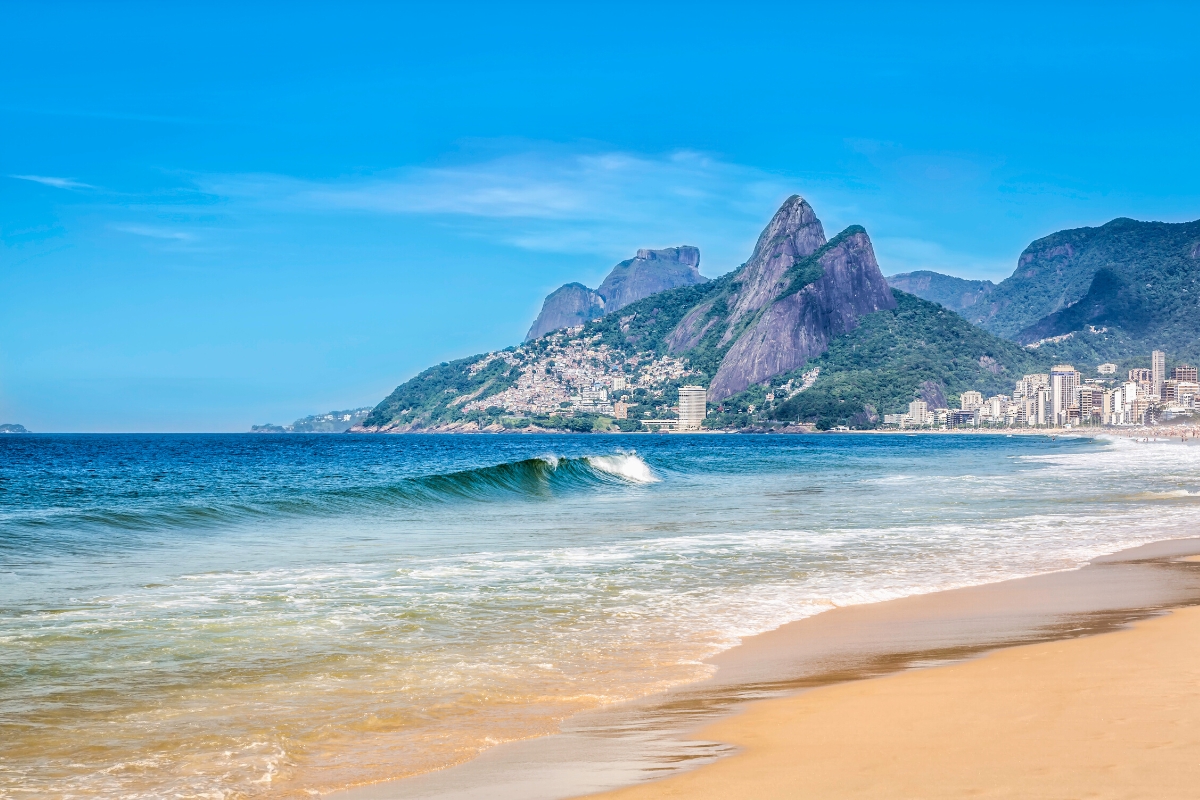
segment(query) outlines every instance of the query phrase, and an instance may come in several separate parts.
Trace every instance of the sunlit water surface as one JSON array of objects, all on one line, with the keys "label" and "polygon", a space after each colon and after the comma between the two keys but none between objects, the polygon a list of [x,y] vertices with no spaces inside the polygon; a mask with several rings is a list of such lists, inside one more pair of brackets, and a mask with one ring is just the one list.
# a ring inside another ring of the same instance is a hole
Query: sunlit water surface
[{"label": "sunlit water surface", "polygon": [[1081,565],[1096,554],[1185,533],[1200,492],[1200,448],[1103,440],[989,436],[456,436],[0,436],[0,439],[0,797],[189,797],[294,796],[427,770],[466,759],[492,743],[555,731],[558,720],[599,704],[641,696],[709,674],[701,660],[746,636],[825,609]]}]

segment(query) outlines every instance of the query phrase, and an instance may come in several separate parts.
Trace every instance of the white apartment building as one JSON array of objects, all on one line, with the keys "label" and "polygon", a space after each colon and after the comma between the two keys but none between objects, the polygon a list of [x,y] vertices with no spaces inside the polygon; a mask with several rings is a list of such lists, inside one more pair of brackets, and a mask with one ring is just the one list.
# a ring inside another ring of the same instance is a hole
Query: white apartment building
[{"label": "white apartment building", "polygon": [[682,386],[679,390],[679,405],[678,430],[698,430],[707,415],[706,388],[698,386]]},{"label": "white apartment building", "polygon": [[1050,388],[1042,388],[1037,390],[1036,399],[1036,425],[1041,426],[1049,424],[1052,419],[1052,413],[1053,403],[1052,392]]},{"label": "white apartment building", "polygon": [[1081,375],[1070,365],[1059,365],[1052,368],[1050,375],[1051,405],[1051,424],[1060,425],[1066,421],[1066,409],[1071,406],[1076,394],[1075,390],[1079,386]]},{"label": "white apartment building", "polygon": [[960,410],[969,411],[979,408],[983,405],[984,399],[980,392],[972,390],[964,391],[960,396]]}]

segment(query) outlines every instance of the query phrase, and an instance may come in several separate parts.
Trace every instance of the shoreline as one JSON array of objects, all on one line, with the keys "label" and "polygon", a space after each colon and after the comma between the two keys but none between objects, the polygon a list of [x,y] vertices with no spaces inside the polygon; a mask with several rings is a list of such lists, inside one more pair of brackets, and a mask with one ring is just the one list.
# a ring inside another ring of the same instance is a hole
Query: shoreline
[{"label": "shoreline", "polygon": [[[585,432],[532,427],[523,429],[453,428],[435,428],[415,430],[386,430],[382,431],[348,430],[335,435],[513,435],[517,436],[540,435],[635,436],[722,435],[742,434],[749,435],[815,435],[838,434],[871,435],[930,435],[1085,436],[1109,435],[1130,438],[1161,436],[1171,431],[1167,438],[1177,438],[1180,434],[1175,431],[1186,431],[1193,436],[1200,431],[1200,424],[1126,427],[1090,426],[1071,428],[985,427],[927,428],[889,428],[834,430],[817,430],[811,423],[741,428],[722,428],[681,431],[597,431]],[[294,435],[250,431],[247,435]],[[326,432],[304,432],[298,435],[334,435]]]},{"label": "shoreline", "polygon": [[[1110,629],[988,650],[975,656],[855,681],[846,681],[757,702],[696,732],[696,736],[717,740],[737,749],[732,756],[689,772],[588,796],[597,800],[662,800],[666,798],[823,798],[1096,797],[1193,797],[1200,774],[1200,669],[1200,607],[1194,601],[1129,620]],[[1176,554],[1165,559],[1200,570],[1200,556]]]},{"label": "shoreline", "polygon": [[934,665],[976,663],[987,654],[1113,632],[1170,610],[1200,604],[1200,563],[1180,560],[1200,553],[1200,538],[1163,540],[1104,555],[1079,568],[859,605],[839,607],[754,636],[708,660],[718,668],[710,679],[680,686],[661,695],[584,712],[566,720],[557,734],[498,745],[463,763],[434,772],[339,791],[326,796],[343,800],[508,798],[551,799],[610,793],[613,798],[675,797],[693,776],[742,763],[745,730],[727,728],[764,708],[789,703],[816,690],[871,683]]}]

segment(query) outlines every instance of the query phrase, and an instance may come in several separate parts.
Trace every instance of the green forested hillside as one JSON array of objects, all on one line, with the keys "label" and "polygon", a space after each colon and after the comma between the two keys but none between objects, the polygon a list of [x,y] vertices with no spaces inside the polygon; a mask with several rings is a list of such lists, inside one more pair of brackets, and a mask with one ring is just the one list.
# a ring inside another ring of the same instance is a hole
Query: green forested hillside
[{"label": "green forested hillside", "polygon": [[[775,406],[770,416],[781,421],[797,420],[815,422],[822,428],[843,424],[871,428],[883,414],[903,411],[914,397],[940,395],[954,408],[960,393],[971,388],[987,394],[1012,394],[1013,383],[1024,374],[1048,369],[1043,356],[986,332],[941,306],[893,289],[898,305],[895,310],[875,312],[863,318],[857,329],[834,340],[826,353],[805,365],[798,373],[820,367],[820,375],[812,387]],[[796,373],[778,376],[771,383],[781,385],[797,377]]]},{"label": "green forested hillside", "polygon": [[1200,338],[1200,221],[1185,223],[1142,222],[1121,217],[1099,227],[1061,231],[1033,242],[1022,254],[1013,275],[1000,283],[985,299],[963,312],[967,318],[999,336],[1013,339],[1030,326],[1084,298],[1099,270],[1106,269],[1136,290],[1149,318],[1143,331],[1137,333],[1139,341],[1157,340],[1164,348],[1180,349]]},{"label": "green forested hillside", "polygon": [[448,404],[453,400],[464,395],[483,397],[499,392],[515,383],[519,371],[503,359],[495,359],[473,375],[469,367],[479,361],[480,355],[441,364],[426,370],[402,384],[380,403],[362,423],[364,427],[377,427],[392,424],[409,424],[415,422],[423,426],[435,425],[453,418],[456,411]]}]

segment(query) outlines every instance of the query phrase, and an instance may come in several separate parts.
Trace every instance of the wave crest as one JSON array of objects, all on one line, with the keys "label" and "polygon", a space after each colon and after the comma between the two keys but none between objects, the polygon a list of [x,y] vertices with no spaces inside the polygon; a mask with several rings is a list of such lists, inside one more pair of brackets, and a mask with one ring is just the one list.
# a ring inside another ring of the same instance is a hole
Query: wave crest
[{"label": "wave crest", "polygon": [[635,454],[627,453],[613,455],[589,457],[585,459],[592,468],[605,473],[617,476],[630,482],[641,484],[659,482],[659,478],[653,474],[648,464]]},{"label": "wave crest", "polygon": [[20,530],[41,535],[53,530],[64,532],[101,529],[144,532],[216,527],[280,515],[296,517],[330,515],[399,507],[416,507],[463,501],[484,502],[518,498],[545,498],[596,488],[649,484],[660,480],[640,457],[632,453],[577,457],[549,455],[458,471],[406,477],[384,483],[262,495],[216,498],[198,502],[133,504],[57,510],[51,513],[9,515],[0,521],[0,551],[17,545]]}]

